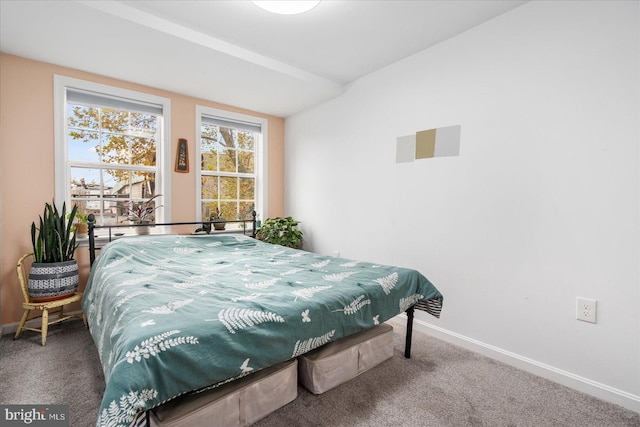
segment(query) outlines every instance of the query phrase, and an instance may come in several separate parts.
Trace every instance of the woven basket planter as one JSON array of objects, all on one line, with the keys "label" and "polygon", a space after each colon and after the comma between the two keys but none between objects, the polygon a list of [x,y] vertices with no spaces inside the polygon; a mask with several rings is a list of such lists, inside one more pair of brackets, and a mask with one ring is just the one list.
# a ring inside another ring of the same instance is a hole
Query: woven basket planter
[{"label": "woven basket planter", "polygon": [[68,261],[55,263],[33,263],[29,274],[28,287],[29,294],[33,302],[47,302],[65,298],[75,293],[78,287],[79,281],[78,267],[76,259]]}]

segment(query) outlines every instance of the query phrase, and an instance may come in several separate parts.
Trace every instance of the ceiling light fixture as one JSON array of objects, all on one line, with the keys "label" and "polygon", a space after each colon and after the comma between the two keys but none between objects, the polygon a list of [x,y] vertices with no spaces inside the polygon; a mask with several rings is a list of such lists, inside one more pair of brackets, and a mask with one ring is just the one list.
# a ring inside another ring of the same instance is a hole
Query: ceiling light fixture
[{"label": "ceiling light fixture", "polygon": [[286,0],[284,1],[252,1],[256,6],[273,13],[287,15],[300,14],[308,11],[312,9],[320,3],[320,1],[310,1]]}]

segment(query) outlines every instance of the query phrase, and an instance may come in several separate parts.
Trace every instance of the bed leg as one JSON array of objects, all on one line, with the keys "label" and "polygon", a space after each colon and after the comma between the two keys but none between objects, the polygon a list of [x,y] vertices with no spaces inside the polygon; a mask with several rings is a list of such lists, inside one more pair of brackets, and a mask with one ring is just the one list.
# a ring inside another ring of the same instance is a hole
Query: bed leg
[{"label": "bed leg", "polygon": [[407,318],[406,332],[405,345],[405,355],[404,353],[405,358],[410,358],[412,338],[412,332],[414,313],[414,308],[413,306],[406,310]]},{"label": "bed leg", "polygon": [[89,246],[90,266],[92,266],[95,260],[95,236],[94,232],[95,232],[94,228],[95,224],[95,215],[91,213],[88,216],[88,228]]}]

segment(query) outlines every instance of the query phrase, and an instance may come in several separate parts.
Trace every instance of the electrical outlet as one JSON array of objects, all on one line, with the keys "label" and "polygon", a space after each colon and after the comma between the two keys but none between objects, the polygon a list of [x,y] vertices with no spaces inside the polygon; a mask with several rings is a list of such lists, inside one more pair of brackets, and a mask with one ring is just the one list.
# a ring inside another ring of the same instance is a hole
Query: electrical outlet
[{"label": "electrical outlet", "polygon": [[593,299],[585,298],[581,297],[577,297],[576,304],[576,319],[579,320],[592,323],[596,323],[597,301]]}]

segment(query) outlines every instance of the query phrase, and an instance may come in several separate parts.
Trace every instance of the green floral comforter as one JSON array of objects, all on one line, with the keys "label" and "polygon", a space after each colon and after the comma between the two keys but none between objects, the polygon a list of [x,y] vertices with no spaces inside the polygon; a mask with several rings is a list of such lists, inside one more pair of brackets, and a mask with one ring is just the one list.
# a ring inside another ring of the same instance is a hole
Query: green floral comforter
[{"label": "green floral comforter", "polygon": [[145,411],[183,393],[221,384],[299,355],[324,344],[390,319],[420,300],[427,301],[437,316],[443,296],[424,276],[413,270],[329,257],[269,244],[241,235],[175,236],[177,235],[126,237],[110,243],[103,248],[93,267],[85,292],[82,305],[103,365],[106,387],[97,422],[98,426],[129,426]]}]

